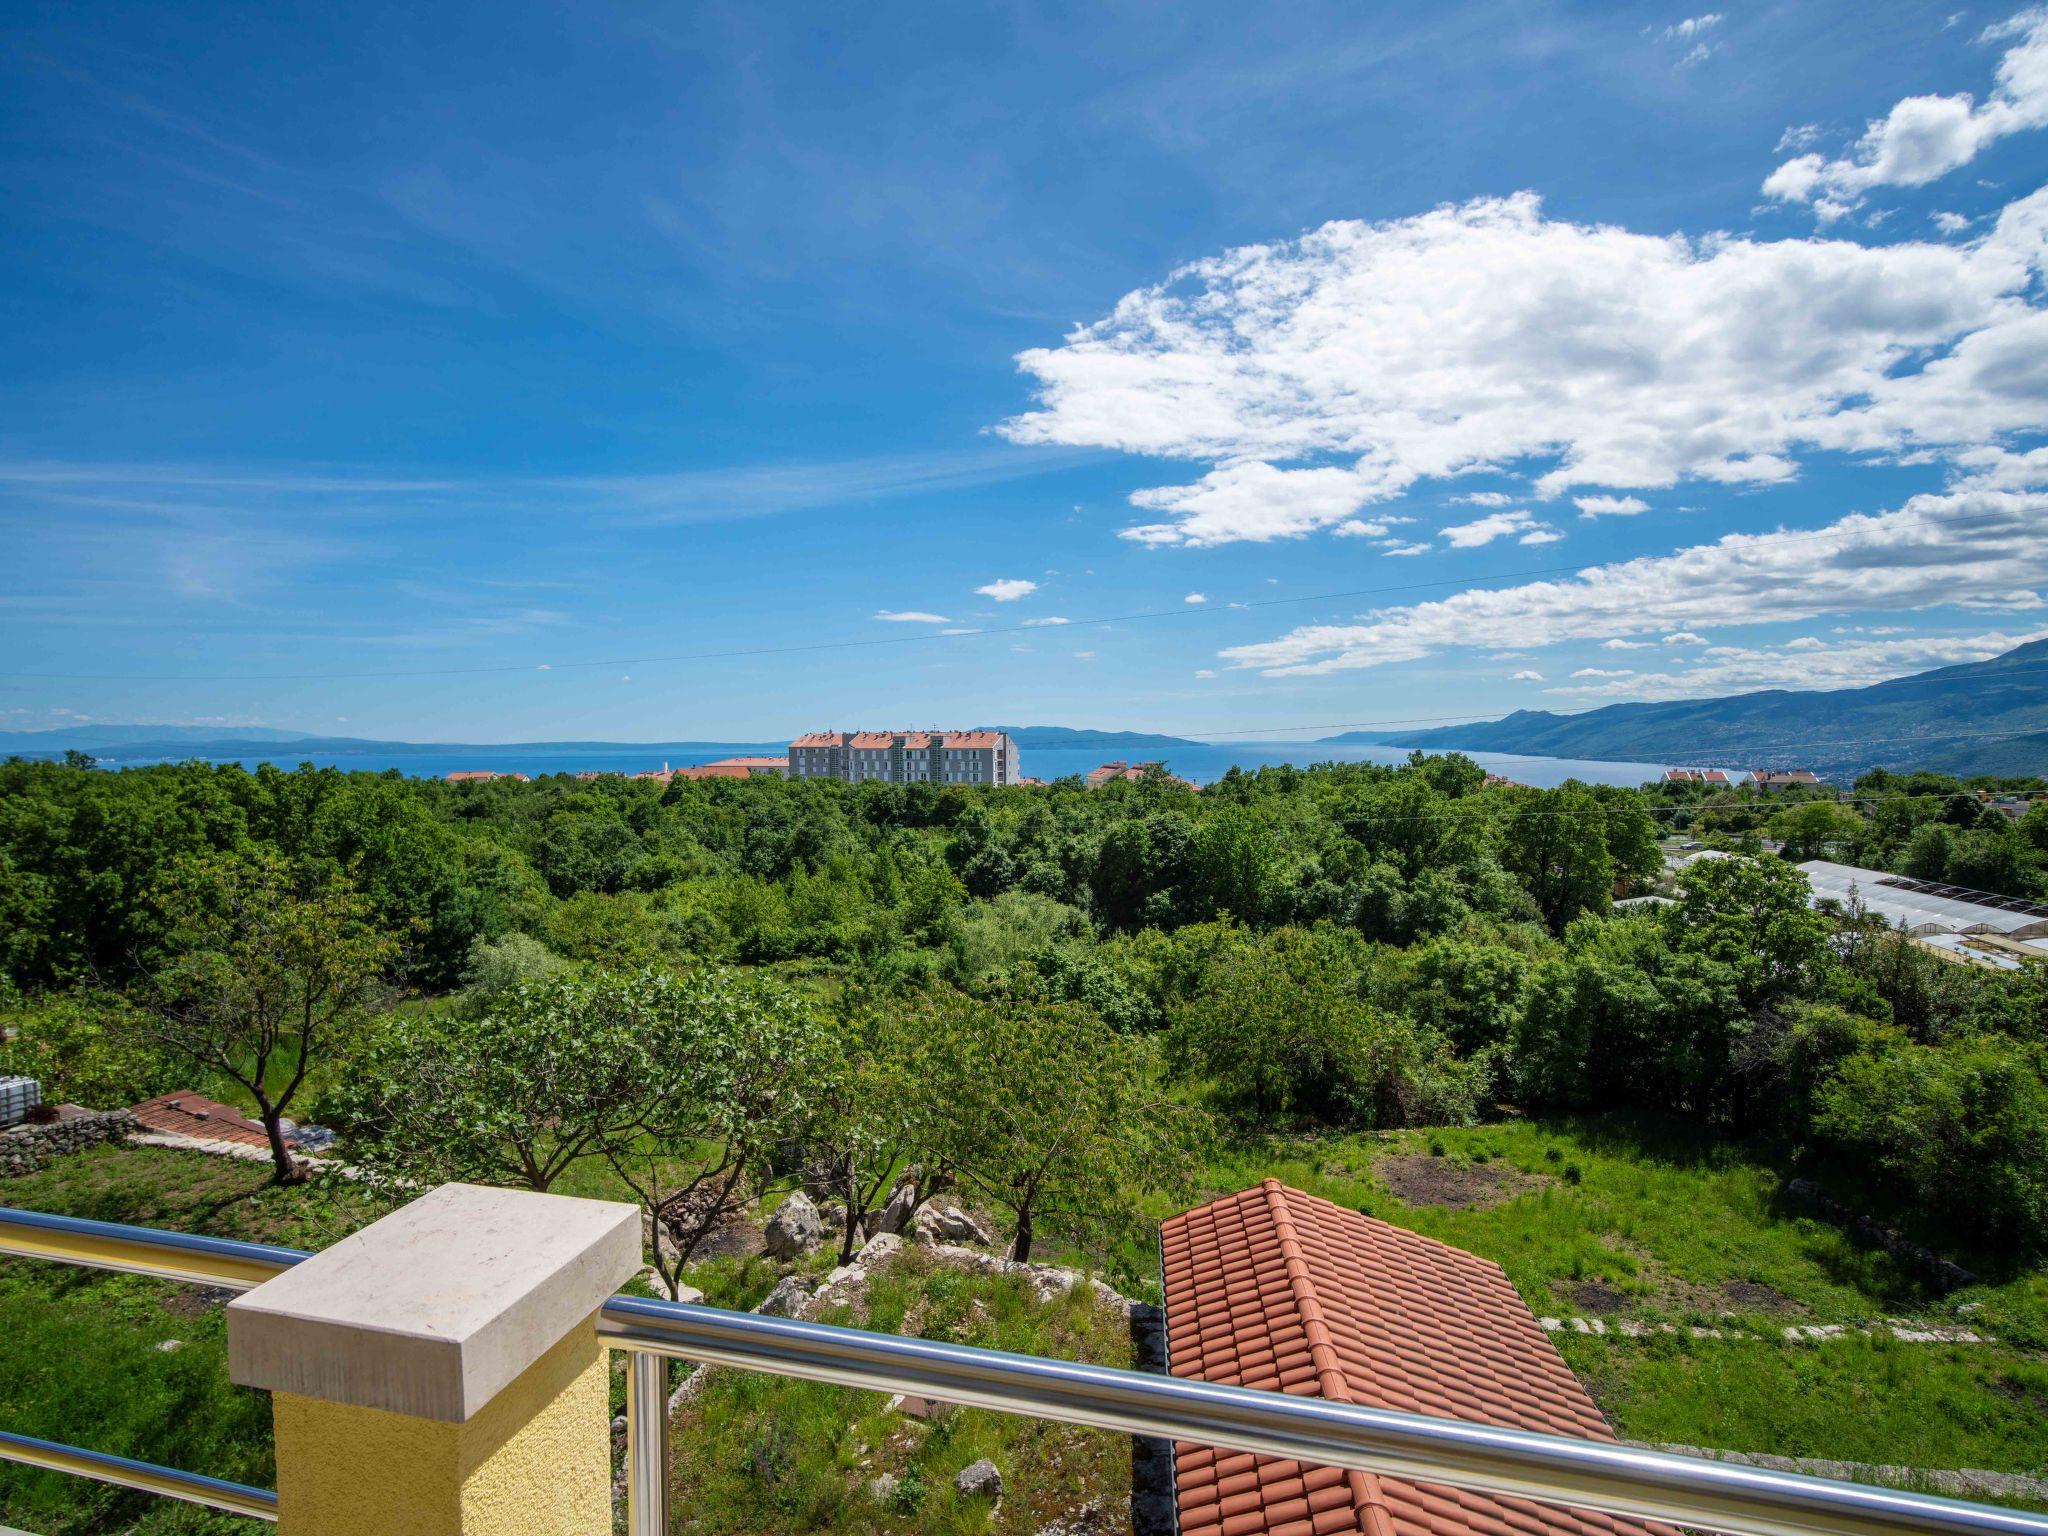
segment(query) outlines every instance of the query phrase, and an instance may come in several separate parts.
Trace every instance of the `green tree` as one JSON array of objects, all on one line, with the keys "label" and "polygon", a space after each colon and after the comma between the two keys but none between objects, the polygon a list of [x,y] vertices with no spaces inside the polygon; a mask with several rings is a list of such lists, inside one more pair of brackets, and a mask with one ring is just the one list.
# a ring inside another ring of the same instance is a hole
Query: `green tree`
[{"label": "green tree", "polygon": [[220,858],[187,860],[159,894],[174,958],[153,973],[145,986],[146,1010],[139,1027],[162,1048],[231,1078],[252,1097],[267,1135],[277,1182],[288,1184],[304,1177],[285,1141],[281,1121],[315,1065],[344,1053],[398,948],[393,938],[373,927],[367,900],[340,874],[302,879],[272,855],[248,861]]},{"label": "green tree", "polygon": [[1605,828],[1606,807],[1582,786],[1568,785],[1555,790],[1513,789],[1507,794],[1507,813],[1500,824],[1500,860],[1505,869],[1523,885],[1554,932],[1559,932],[1580,913],[1605,913],[1611,904],[1616,867]]},{"label": "green tree", "polygon": [[1078,1239],[1096,1238],[1130,1219],[1140,1186],[1173,1190],[1187,1167],[1191,1116],[1155,1093],[1138,1046],[1080,1007],[1005,999],[983,1003],[950,991],[923,998],[907,1020],[916,1093],[915,1138],[920,1155],[1012,1215],[1012,1258],[1027,1261],[1041,1224],[1054,1224]]},{"label": "green tree", "polygon": [[1782,841],[1782,858],[1793,863],[1836,858],[1846,845],[1854,843],[1865,829],[1862,819],[1846,807],[1829,800],[1810,800],[1780,811],[1770,822],[1771,835]]},{"label": "green tree", "polygon": [[1753,1010],[1784,995],[1802,991],[1826,965],[1830,920],[1808,907],[1809,886],[1803,873],[1780,859],[1739,856],[1720,859],[1696,859],[1685,869],[1685,894],[1677,907],[1663,909],[1674,946],[1684,952],[1709,956],[1733,968],[1743,1006]]},{"label": "green tree", "polygon": [[514,1185],[545,1193],[578,1160],[600,1154],[612,1136],[631,1122],[639,1104],[632,1076],[640,1067],[639,1015],[621,1002],[631,995],[606,978],[586,979],[556,972],[510,987],[479,1017],[448,1015],[392,1018],[352,1060],[347,1078],[322,1100],[322,1112],[344,1129],[355,1161],[421,1179]]},{"label": "green tree", "polygon": [[605,1159],[642,1205],[655,1235],[655,1268],[674,1297],[684,1269],[705,1238],[769,1185],[771,1152],[781,1143],[804,1140],[823,1107],[814,1090],[832,1066],[829,1036],[806,1002],[790,988],[760,973],[710,968],[682,976],[653,972],[592,978],[583,994],[583,1007],[633,1043],[622,1075],[629,1092],[602,1140]]},{"label": "green tree", "polygon": [[1402,1016],[1382,1013],[1365,1000],[1357,940],[1336,930],[1286,928],[1264,935],[1241,934],[1212,959],[1198,992],[1175,1010],[1167,1039],[1167,1059],[1179,1076],[1213,1083],[1224,1105],[1258,1124],[1360,1120],[1379,1126],[1469,1118],[1475,1079],[1452,1062],[1443,1039]]}]

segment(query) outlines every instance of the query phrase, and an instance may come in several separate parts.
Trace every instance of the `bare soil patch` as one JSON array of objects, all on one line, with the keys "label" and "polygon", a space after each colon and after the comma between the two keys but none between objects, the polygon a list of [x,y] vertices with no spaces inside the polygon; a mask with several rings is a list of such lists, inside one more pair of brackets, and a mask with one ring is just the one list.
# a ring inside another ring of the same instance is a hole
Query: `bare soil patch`
[{"label": "bare soil patch", "polygon": [[1626,1310],[1630,1303],[1630,1298],[1610,1285],[1597,1280],[1587,1280],[1575,1283],[1560,1281],[1553,1282],[1553,1289],[1569,1300],[1579,1312],[1600,1315],[1613,1315]]},{"label": "bare soil patch", "polygon": [[1373,1164],[1373,1171],[1379,1182],[1404,1203],[1412,1206],[1429,1205],[1461,1210],[1485,1208],[1512,1200],[1550,1182],[1545,1176],[1525,1173],[1504,1163],[1465,1164],[1419,1152],[1382,1157]]},{"label": "bare soil patch", "polygon": [[1719,1286],[1719,1292],[1726,1309],[1743,1312],[1788,1313],[1802,1310],[1794,1300],[1769,1285],[1751,1281],[1728,1281]]}]

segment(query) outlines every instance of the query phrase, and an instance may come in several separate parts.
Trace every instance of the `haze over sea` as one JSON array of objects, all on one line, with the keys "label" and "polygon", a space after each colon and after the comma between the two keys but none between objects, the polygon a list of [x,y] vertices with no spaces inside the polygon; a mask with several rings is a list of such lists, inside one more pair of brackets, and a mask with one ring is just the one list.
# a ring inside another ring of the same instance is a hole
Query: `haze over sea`
[{"label": "haze over sea", "polygon": [[[288,742],[267,753],[231,759],[251,769],[268,760],[290,769],[303,761],[350,770],[397,771],[414,777],[440,777],[459,770],[490,770],[538,775],[590,771],[629,774],[668,766],[682,768],[740,754],[784,755],[788,743],[697,741],[638,745],[557,743],[463,746],[366,742],[360,749],[295,752]],[[1248,771],[1264,765],[1351,762],[1399,763],[1408,757],[1407,747],[1309,742],[1203,743],[1168,749],[1119,753],[1098,748],[1049,748],[1020,750],[1023,774],[1046,780],[1086,772],[1119,755],[1131,761],[1159,759],[1171,773],[1203,785],[1220,778],[1234,765]],[[1667,765],[1476,752],[1468,755],[1489,771],[1531,786],[1551,787],[1570,779],[1634,787],[1662,776]],[[127,757],[114,748],[97,756],[108,767],[177,760],[174,756]]]}]

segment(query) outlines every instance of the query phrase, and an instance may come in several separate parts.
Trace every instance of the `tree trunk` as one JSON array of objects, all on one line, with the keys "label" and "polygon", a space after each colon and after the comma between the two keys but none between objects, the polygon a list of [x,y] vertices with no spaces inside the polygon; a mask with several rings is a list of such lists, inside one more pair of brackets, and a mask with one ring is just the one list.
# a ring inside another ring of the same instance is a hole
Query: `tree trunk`
[{"label": "tree trunk", "polygon": [[281,1109],[265,1107],[261,1116],[274,1166],[273,1181],[281,1186],[303,1182],[306,1176],[305,1172],[295,1159],[285,1140],[281,1127],[282,1114]]},{"label": "tree trunk", "polygon": [[1019,1211],[1010,1257],[1013,1261],[1022,1262],[1028,1261],[1033,1238],[1033,1224],[1031,1211],[1028,1206]]}]

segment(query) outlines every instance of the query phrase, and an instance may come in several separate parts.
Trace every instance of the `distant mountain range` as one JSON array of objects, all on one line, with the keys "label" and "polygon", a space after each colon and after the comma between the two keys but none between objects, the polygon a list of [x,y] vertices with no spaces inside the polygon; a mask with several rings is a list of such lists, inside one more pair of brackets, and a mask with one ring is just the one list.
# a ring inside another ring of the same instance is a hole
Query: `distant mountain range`
[{"label": "distant mountain range", "polygon": [[1806,768],[1839,779],[1879,766],[1894,769],[1928,768],[1961,775],[2048,773],[2048,640],[2037,640],[1985,661],[1945,667],[1860,688],[1824,691],[1771,690],[1713,699],[1619,704],[1571,715],[1521,710],[1495,721],[1409,732],[1352,732],[1326,739],[1333,742],[1730,767]]},{"label": "distant mountain range", "polygon": [[1109,751],[1159,751],[1199,747],[1204,743],[1176,736],[1141,732],[1094,730],[1039,725],[1035,726],[986,726],[979,729],[1003,731],[1011,735],[1019,749],[1099,749]]}]

